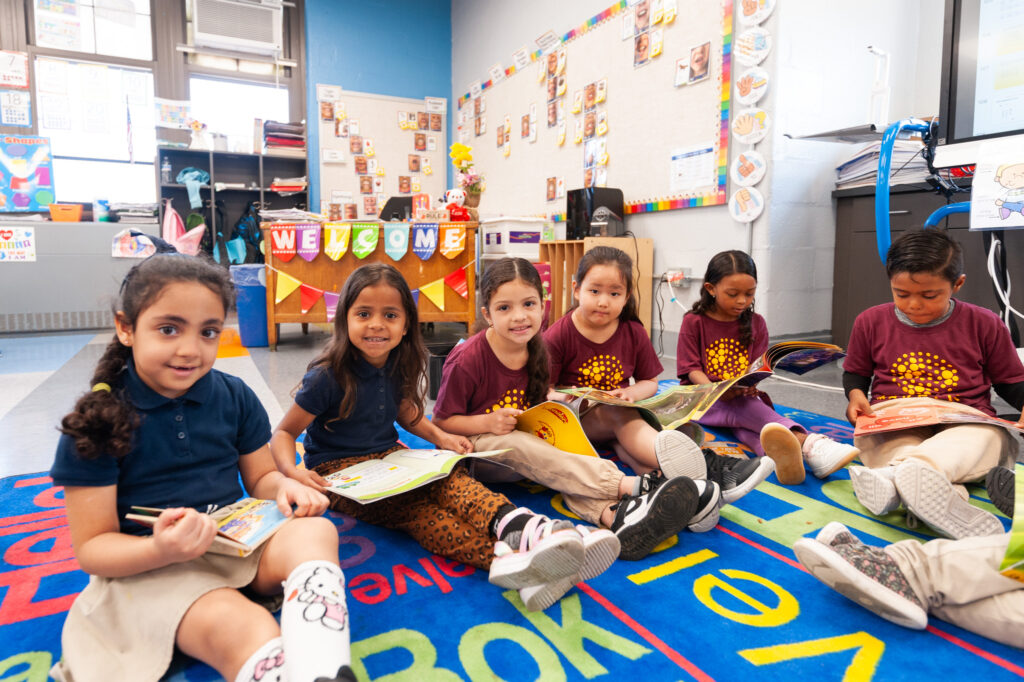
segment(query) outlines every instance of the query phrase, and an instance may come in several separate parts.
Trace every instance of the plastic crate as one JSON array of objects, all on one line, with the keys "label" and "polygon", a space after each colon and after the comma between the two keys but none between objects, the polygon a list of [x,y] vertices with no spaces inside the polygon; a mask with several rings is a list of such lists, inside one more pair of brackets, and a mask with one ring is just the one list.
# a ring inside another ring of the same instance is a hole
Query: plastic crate
[{"label": "plastic crate", "polygon": [[502,217],[491,219],[480,221],[480,231],[482,242],[482,252],[488,254],[497,254],[511,256],[520,256],[536,262],[539,258],[539,245],[546,227],[550,230],[550,221],[544,218],[531,218]]},{"label": "plastic crate", "polygon": [[52,222],[80,222],[82,218],[83,208],[83,204],[49,204],[49,210]]}]

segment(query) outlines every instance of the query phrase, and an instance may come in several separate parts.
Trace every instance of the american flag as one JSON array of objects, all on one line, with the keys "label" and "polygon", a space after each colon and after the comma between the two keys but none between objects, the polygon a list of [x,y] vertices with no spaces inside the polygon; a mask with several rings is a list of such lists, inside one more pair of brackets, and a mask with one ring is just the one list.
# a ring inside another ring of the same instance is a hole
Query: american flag
[{"label": "american flag", "polygon": [[129,161],[132,165],[134,163],[133,144],[132,124],[129,103],[126,97],[126,118],[127,116],[126,126],[127,144]]}]

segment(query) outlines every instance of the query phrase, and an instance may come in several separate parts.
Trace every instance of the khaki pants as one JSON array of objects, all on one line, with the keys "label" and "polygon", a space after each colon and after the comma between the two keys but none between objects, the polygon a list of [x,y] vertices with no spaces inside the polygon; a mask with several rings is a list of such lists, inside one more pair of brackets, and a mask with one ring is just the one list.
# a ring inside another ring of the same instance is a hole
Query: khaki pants
[{"label": "khaki pants", "polygon": [[1024,583],[1001,575],[997,569],[1005,554],[1010,536],[1006,534],[979,536],[956,540],[938,539],[923,544],[915,540],[902,541],[888,546],[885,550],[894,558],[918,597],[925,604],[931,614],[943,620],[996,641],[1018,648],[1024,647]]},{"label": "khaki pants", "polygon": [[[893,466],[909,459],[920,460],[942,473],[954,484],[972,482],[984,478],[990,469],[1001,464],[1013,467],[1018,444],[1006,430],[1000,427],[981,424],[957,424],[953,425],[921,427],[855,438],[853,444],[861,450],[861,461],[869,468]],[[936,404],[949,409],[950,403],[929,398],[900,398],[871,406],[876,415],[882,416],[888,412],[912,405]],[[956,404],[958,409],[968,413],[980,414],[976,409]],[[963,485],[954,485],[965,501],[968,495]]]},{"label": "khaki pants", "polygon": [[[505,435],[483,434],[469,437],[476,451],[511,448],[510,452],[486,458],[491,461],[506,465],[522,476],[562,493],[567,506],[583,520],[594,525],[600,525],[600,517],[604,510],[618,501],[620,484],[624,475],[613,462],[602,458],[575,454],[559,450],[542,439],[523,431],[514,431]],[[483,462],[477,461],[473,471],[480,471],[486,468]],[[481,476],[481,480],[487,480],[487,476]]]}]

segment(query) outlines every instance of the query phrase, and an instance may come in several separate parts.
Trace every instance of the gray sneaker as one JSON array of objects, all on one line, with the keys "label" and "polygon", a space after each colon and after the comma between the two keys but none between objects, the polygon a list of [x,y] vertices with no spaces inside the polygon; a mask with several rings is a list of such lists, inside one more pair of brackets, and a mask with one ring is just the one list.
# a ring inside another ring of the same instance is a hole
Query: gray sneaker
[{"label": "gray sneaker", "polygon": [[846,534],[837,533],[831,545],[807,538],[801,538],[792,547],[798,559],[814,577],[853,601],[889,621],[905,627],[921,630],[927,626],[927,611],[895,561],[881,548],[869,546],[859,542],[847,530]]},{"label": "gray sneaker", "polygon": [[895,486],[908,510],[931,528],[948,537],[958,539],[972,536],[1000,534],[1005,532],[1003,525],[994,514],[974,506],[960,497],[949,480],[940,472],[918,461],[908,460],[899,464],[895,469]]},{"label": "gray sneaker", "polygon": [[871,468],[860,466],[853,466],[848,469],[856,498],[868,511],[877,516],[881,516],[897,509],[902,503],[894,482],[895,467],[887,466],[876,468]]}]

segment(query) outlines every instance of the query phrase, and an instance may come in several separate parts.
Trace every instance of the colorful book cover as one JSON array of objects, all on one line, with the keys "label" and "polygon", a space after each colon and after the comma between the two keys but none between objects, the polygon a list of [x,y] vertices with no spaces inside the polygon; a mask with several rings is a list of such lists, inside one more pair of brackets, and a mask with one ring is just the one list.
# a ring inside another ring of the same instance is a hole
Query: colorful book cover
[{"label": "colorful book cover", "polygon": [[1009,542],[1005,557],[1000,565],[1000,572],[1004,575],[1024,583],[1024,468],[1017,466],[1016,471],[1016,477],[1014,507],[1014,515],[1011,526]]},{"label": "colorful book cover", "polygon": [[530,408],[519,415],[516,429],[533,434],[560,450],[581,455],[598,456],[597,452],[585,434],[575,408],[569,404],[552,401],[546,401]]}]

